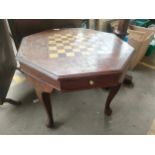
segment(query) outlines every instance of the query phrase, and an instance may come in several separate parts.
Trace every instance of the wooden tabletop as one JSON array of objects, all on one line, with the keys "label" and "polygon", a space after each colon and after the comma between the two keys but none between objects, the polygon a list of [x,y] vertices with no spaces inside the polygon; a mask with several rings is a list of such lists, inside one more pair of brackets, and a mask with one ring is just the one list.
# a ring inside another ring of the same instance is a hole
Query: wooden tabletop
[{"label": "wooden tabletop", "polygon": [[60,29],[50,30],[39,33],[25,37],[22,41],[18,54],[17,58],[20,62],[32,67],[40,71],[49,76],[54,78],[58,78],[80,76],[84,76],[88,74],[94,75],[95,74],[109,74],[115,72],[121,72],[125,67],[130,59],[133,53],[133,49],[130,45],[123,41],[113,34],[87,29],[77,28],[70,28],[68,29]]}]

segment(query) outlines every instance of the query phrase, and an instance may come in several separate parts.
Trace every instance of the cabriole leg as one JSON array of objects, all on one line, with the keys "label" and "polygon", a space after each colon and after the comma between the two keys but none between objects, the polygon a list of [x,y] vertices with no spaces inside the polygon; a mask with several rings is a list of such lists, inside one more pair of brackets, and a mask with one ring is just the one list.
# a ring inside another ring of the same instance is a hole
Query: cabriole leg
[{"label": "cabriole leg", "polygon": [[116,86],[111,88],[110,92],[107,98],[105,106],[105,110],[104,111],[106,115],[110,116],[112,113],[111,107],[110,106],[111,102],[119,90],[121,85],[122,84],[120,84]]}]

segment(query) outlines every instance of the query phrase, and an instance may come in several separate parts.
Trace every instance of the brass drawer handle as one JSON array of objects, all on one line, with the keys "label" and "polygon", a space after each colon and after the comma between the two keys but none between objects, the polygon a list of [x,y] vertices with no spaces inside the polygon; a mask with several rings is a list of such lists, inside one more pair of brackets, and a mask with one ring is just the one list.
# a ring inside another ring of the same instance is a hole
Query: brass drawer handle
[{"label": "brass drawer handle", "polygon": [[90,85],[94,85],[94,81],[92,80],[90,80],[89,83]]}]

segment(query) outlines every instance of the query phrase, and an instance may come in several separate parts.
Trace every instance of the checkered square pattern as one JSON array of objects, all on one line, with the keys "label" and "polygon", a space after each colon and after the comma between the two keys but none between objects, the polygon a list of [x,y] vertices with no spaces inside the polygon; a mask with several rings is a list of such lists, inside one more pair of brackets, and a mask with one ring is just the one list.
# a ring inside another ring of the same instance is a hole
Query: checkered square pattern
[{"label": "checkered square pattern", "polygon": [[49,57],[52,58],[58,58],[73,57],[77,55],[87,56],[93,54],[91,53],[95,51],[95,49],[102,50],[100,44],[103,44],[103,42],[99,41],[99,40],[98,36],[94,36],[92,37],[89,35],[84,35],[81,33],[75,35],[71,33],[59,34],[56,33],[48,37],[48,47]]}]

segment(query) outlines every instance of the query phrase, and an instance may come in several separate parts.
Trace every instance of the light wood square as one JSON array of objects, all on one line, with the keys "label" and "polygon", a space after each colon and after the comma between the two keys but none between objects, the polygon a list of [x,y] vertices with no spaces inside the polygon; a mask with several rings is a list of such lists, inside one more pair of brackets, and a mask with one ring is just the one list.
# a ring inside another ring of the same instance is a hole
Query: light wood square
[{"label": "light wood square", "polygon": [[50,51],[56,50],[58,49],[54,46],[52,47],[51,45],[49,48]]},{"label": "light wood square", "polygon": [[64,49],[72,49],[72,47],[70,46],[64,46]]},{"label": "light wood square", "polygon": [[57,52],[60,53],[65,53],[65,50],[63,49],[58,49]]},{"label": "light wood square", "polygon": [[69,52],[71,53],[66,53],[67,57],[74,57],[75,55],[76,54]]},{"label": "light wood square", "polygon": [[83,55],[90,55],[90,52],[82,52]]},{"label": "light wood square", "polygon": [[53,53],[49,54],[49,57],[52,58],[57,58],[58,56],[58,54],[56,53]]}]

